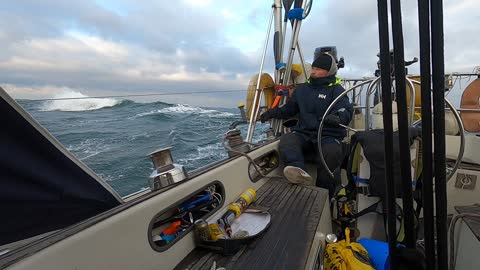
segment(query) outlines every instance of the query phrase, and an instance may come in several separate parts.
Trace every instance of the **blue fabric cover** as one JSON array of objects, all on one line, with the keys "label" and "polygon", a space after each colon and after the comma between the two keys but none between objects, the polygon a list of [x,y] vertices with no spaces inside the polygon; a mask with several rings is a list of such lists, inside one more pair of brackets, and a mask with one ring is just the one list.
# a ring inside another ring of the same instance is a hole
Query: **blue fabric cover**
[{"label": "blue fabric cover", "polygon": [[0,211],[1,215],[0,230],[0,245],[24,239],[47,232],[63,228],[103,212],[120,204],[120,202],[114,195],[65,155],[24,118],[8,103],[0,97],[1,129],[0,134]]}]

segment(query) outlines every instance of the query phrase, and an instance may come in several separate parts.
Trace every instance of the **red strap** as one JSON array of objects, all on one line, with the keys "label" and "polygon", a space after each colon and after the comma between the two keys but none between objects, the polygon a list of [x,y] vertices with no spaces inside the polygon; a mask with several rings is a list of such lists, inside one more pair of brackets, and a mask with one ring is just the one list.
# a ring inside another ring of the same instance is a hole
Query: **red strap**
[{"label": "red strap", "polygon": [[286,91],[284,90],[289,90],[294,89],[295,86],[293,85],[289,85],[285,86],[277,84],[274,86],[276,93]]},{"label": "red strap", "polygon": [[287,86],[276,84],[274,88],[275,88],[275,98],[272,104],[271,108],[276,108],[279,104],[282,96],[287,96],[290,91],[291,90],[295,88],[295,86],[293,85],[287,85]]},{"label": "red strap", "polygon": [[281,99],[281,96],[277,95],[274,100],[272,104],[271,108],[276,108],[278,105]]}]

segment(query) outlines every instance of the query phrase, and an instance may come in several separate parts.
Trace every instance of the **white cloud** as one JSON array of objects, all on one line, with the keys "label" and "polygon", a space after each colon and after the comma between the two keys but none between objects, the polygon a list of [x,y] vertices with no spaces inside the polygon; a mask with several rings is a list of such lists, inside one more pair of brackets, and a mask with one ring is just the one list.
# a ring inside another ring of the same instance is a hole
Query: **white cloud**
[{"label": "white cloud", "polygon": [[74,32],[71,32],[67,34],[78,40],[90,50],[96,52],[99,56],[103,56],[112,59],[124,58],[128,56],[128,49],[124,46],[118,43],[113,42],[102,39],[101,37]]},{"label": "white cloud", "polygon": [[203,7],[212,5],[212,0],[184,0],[185,3],[190,6],[197,7]]},{"label": "white cloud", "polygon": [[15,98],[19,98],[20,99],[25,98],[36,99],[40,99],[48,97],[53,97],[59,94],[69,92],[79,92],[82,90],[68,87],[63,87],[47,85],[41,86],[21,86],[9,84],[2,85],[2,87],[11,95]]}]

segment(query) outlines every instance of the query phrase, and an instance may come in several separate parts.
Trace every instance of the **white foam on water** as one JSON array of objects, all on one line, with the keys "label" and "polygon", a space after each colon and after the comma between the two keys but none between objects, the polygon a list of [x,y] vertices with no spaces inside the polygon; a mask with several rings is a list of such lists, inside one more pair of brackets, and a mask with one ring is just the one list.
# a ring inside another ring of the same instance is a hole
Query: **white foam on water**
[{"label": "white foam on water", "polygon": [[197,114],[204,115],[208,117],[217,118],[221,118],[235,116],[235,114],[226,112],[222,112],[217,110],[205,109],[198,107],[191,106],[187,104],[177,104],[174,106],[168,107],[157,110],[152,110],[147,112],[139,113],[132,117],[132,119],[145,116],[157,114]]},{"label": "white foam on water", "polygon": [[219,111],[213,110],[209,110],[203,109],[199,107],[193,107],[187,104],[177,104],[177,105],[170,107],[164,108],[158,111],[161,113],[184,113],[191,114],[195,113],[200,114],[217,113]]},{"label": "white foam on water", "polygon": [[[93,98],[91,99],[81,99],[59,100],[46,101],[40,109],[42,111],[86,111],[112,107],[121,103],[123,101],[111,98]],[[71,90],[65,90],[60,93],[56,94],[52,97],[53,99],[72,98],[80,98],[89,97],[81,93]]]},{"label": "white foam on water", "polygon": [[211,144],[204,146],[198,146],[197,148],[197,152],[188,155],[184,158],[178,160],[179,163],[182,164],[193,162],[193,161],[207,159],[215,156],[216,157],[220,157],[220,159],[224,159],[228,156],[225,149],[224,148],[221,143],[214,143],[216,144]]},{"label": "white foam on water", "polygon": [[163,113],[173,113],[200,114],[205,114],[208,116],[218,117],[233,116],[234,114],[226,112],[222,112],[217,110],[205,109],[198,107],[194,107],[187,104],[177,104],[177,105],[170,107],[164,108],[158,111],[158,112]]},{"label": "white foam on water", "polygon": [[104,141],[100,139],[96,139],[90,138],[83,141],[76,145],[69,145],[66,147],[69,152],[75,153],[76,156],[82,161],[95,156],[103,152],[110,151],[111,147],[103,142]]},{"label": "white foam on water", "polygon": [[218,113],[210,115],[208,115],[208,117],[217,118],[222,118],[236,116],[236,114],[225,112],[218,112]]},{"label": "white foam on water", "polygon": [[132,135],[127,138],[128,141],[132,141],[136,140],[140,138],[149,138],[152,136],[147,132],[143,132],[141,133]]},{"label": "white foam on water", "polygon": [[141,113],[139,113],[132,117],[128,118],[129,119],[134,119],[139,118],[145,116],[156,114],[159,114],[161,110],[152,110],[152,111]]}]

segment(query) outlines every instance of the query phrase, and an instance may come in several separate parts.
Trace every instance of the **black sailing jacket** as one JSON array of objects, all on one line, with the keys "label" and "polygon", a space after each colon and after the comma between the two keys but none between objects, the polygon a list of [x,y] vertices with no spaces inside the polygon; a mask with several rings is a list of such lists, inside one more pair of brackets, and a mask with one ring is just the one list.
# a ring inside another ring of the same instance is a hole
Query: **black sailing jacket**
[{"label": "black sailing jacket", "polygon": [[[269,109],[268,114],[269,118],[287,119],[298,114],[298,122],[291,130],[307,135],[312,140],[316,142],[320,121],[329,105],[345,90],[340,84],[340,80],[333,75],[323,78],[311,79],[306,83],[298,85],[292,96],[285,105],[279,108]],[[348,96],[343,96],[329,113],[338,115],[342,124],[347,125],[350,123],[353,112],[353,107],[349,100]],[[334,128],[324,125],[322,132],[322,138],[327,137],[332,137],[342,139],[346,136],[346,130],[340,127]]]}]

